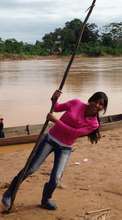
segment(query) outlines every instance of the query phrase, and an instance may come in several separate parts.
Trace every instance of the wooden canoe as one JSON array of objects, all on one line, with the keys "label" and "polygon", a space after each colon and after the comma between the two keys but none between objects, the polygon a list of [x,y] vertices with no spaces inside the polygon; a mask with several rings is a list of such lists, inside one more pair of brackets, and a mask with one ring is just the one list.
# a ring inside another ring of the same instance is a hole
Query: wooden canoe
[{"label": "wooden canoe", "polygon": [[[5,138],[0,138],[0,146],[4,146],[18,144],[32,143],[36,141],[40,131],[43,125],[41,124],[37,124],[39,125],[29,125],[14,127],[9,127],[4,129],[5,133]],[[117,127],[122,127],[122,114],[117,114],[119,115],[113,115],[102,117],[100,118],[101,124],[101,130],[106,130],[113,129]]]}]

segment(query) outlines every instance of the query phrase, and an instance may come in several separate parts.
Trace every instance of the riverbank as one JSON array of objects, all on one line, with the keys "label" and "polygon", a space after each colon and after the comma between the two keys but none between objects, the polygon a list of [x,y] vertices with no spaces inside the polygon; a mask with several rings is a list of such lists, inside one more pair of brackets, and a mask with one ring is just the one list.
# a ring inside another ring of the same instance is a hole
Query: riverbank
[{"label": "riverbank", "polygon": [[53,55],[51,56],[44,56],[30,55],[25,55],[11,54],[0,54],[0,61],[12,61],[16,60],[14,61],[19,60],[35,60],[33,59],[37,60],[41,60],[50,59],[50,60],[59,58],[60,57],[62,56]]},{"label": "riverbank", "polygon": [[[38,205],[40,201],[43,185],[49,179],[50,168],[52,164],[52,156],[47,159],[41,168],[24,182],[19,191],[15,203],[14,212],[8,215],[3,216],[0,212],[0,220],[26,220],[30,219],[37,220],[83,220],[82,216],[83,216],[85,212],[109,208],[111,209],[110,214],[111,212],[110,220],[118,220],[122,219],[122,157],[121,159],[122,151],[122,129],[118,125],[115,129],[102,132],[102,140],[96,145],[91,145],[86,138],[78,140],[74,147],[70,160],[62,180],[63,187],[58,187],[53,197],[58,206],[58,210],[53,212],[47,211],[39,208]],[[34,144],[29,144],[27,145],[22,145],[0,148],[0,172],[1,176],[0,181],[0,194],[1,196],[11,179],[23,166]]]},{"label": "riverbank", "polygon": [[[0,54],[0,61],[10,61],[25,60],[47,60],[45,59],[52,60],[62,58],[68,58],[70,57],[69,55],[63,56],[65,55],[52,55],[44,56],[30,55],[26,55],[10,54]],[[84,54],[79,54],[81,55],[77,55],[74,57],[78,59],[79,58],[85,57],[83,58],[88,57],[94,58],[97,57],[122,57],[122,55],[114,55],[106,54],[99,56],[91,56]]]}]

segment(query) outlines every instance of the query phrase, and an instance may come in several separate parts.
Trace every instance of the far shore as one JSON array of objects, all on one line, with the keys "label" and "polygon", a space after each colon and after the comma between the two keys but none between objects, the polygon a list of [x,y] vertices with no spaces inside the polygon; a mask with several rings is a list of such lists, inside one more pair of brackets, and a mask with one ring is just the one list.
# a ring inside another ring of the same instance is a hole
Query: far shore
[{"label": "far shore", "polygon": [[[1,54],[0,57],[0,61],[10,61],[25,60],[47,60],[45,59],[52,60],[62,58],[64,58],[65,59],[70,57],[70,55],[65,55],[67,56],[61,55],[51,55],[45,56],[29,55],[31,56],[27,55],[23,55],[11,54],[6,54],[8,55]],[[114,58],[118,57],[122,57],[121,55],[119,56],[115,56],[108,54],[100,56],[88,56],[85,54],[79,54],[81,55],[76,55],[75,58],[93,58],[108,57],[114,57],[112,58],[116,57]]]}]

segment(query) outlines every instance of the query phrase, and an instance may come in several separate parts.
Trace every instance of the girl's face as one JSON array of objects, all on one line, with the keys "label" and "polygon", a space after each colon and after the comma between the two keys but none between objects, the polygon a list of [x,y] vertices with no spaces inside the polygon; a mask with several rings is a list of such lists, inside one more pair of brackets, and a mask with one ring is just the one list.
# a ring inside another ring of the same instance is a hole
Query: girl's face
[{"label": "girl's face", "polygon": [[98,100],[89,102],[89,111],[90,115],[96,115],[96,114],[104,109],[104,99],[100,99]]}]

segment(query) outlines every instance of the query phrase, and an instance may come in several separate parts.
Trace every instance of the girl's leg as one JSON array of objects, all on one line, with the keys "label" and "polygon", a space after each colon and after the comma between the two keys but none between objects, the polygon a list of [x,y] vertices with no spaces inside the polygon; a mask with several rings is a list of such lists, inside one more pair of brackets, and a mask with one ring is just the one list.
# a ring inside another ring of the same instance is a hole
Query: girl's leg
[{"label": "girl's leg", "polygon": [[57,147],[54,151],[55,156],[54,159],[54,165],[51,174],[49,182],[45,184],[43,192],[42,201],[41,207],[48,209],[52,209],[53,210],[57,208],[56,205],[55,205],[50,201],[49,200],[52,196],[52,194],[54,191],[57,185],[59,180],[62,176],[64,169],[68,161],[71,151],[71,149],[70,148],[62,147]]},{"label": "girl's leg", "polygon": [[[47,134],[42,140],[34,157],[31,162],[26,174],[25,175],[22,181],[22,182],[30,175],[37,170],[46,158],[52,151],[52,147],[47,141]],[[2,201],[5,206],[10,206],[11,202],[11,198],[13,191],[14,193],[14,188],[15,188],[19,178],[20,178],[20,176],[23,170],[22,170],[16,175],[18,176],[15,176],[10,185],[8,189],[7,190],[3,195]]]}]

